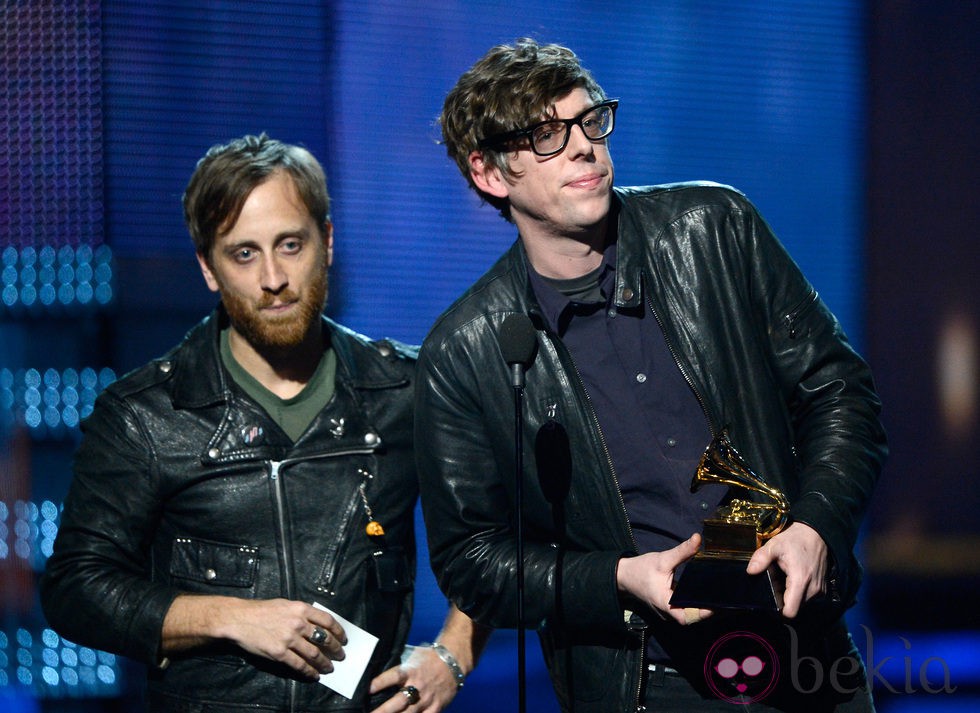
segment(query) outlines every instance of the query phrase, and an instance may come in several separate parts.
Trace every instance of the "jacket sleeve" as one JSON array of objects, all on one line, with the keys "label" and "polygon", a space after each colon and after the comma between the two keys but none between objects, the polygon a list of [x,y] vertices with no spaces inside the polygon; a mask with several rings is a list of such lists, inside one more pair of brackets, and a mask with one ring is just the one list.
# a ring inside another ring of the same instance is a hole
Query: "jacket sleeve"
[{"label": "jacket sleeve", "polygon": [[750,277],[750,295],[764,317],[772,369],[787,406],[799,462],[798,490],[791,506],[791,519],[808,524],[821,534],[832,554],[841,580],[837,584],[845,599],[850,599],[857,587],[859,575],[852,554],[860,526],[887,451],[885,435],[879,417],[881,406],[868,364],[852,348],[840,324],[753,207],[743,213],[743,235],[749,238],[745,258]]},{"label": "jacket sleeve", "polygon": [[43,610],[51,626],[70,641],[86,646],[119,654],[153,665],[159,663],[159,650],[163,620],[177,591],[150,580],[150,545],[159,517],[159,501],[154,486],[155,461],[153,448],[136,417],[123,401],[105,392],[98,399],[95,410],[83,425],[84,437],[75,459],[74,477],[67,496],[52,556],[39,584]]},{"label": "jacket sleeve", "polygon": [[[484,409],[507,409],[512,393],[502,358],[497,366],[471,357],[475,353],[485,355],[491,348],[485,337],[493,328],[481,320],[454,334],[452,339],[441,342],[430,336],[421,352],[416,393],[416,443],[422,499],[432,566],[443,592],[463,611],[487,627],[508,628],[517,627],[517,542],[513,522],[513,439],[497,425],[509,419],[485,414]],[[615,579],[617,563],[624,553],[604,551],[570,551],[536,537],[524,537],[524,625],[532,629],[547,620],[567,630],[577,628],[601,631],[624,625]]]}]

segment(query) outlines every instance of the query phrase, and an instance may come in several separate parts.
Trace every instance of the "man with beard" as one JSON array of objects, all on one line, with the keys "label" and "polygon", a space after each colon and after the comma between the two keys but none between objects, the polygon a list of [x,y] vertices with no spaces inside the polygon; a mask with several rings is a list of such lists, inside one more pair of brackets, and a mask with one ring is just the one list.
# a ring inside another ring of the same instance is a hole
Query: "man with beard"
[{"label": "man with beard", "polygon": [[[261,136],[245,137],[211,149],[199,163],[183,197],[185,216],[206,285],[221,296],[221,305],[169,353],[107,387],[86,423],[55,549],[41,583],[42,603],[51,625],[72,642],[132,657],[148,665],[148,708],[153,711],[204,710],[219,713],[256,709],[283,711],[440,711],[450,702],[478,656],[487,633],[453,607],[435,644],[405,647],[411,618],[415,555],[413,512],[418,490],[414,464],[412,401],[415,349],[390,341],[371,341],[323,317],[333,240],[325,175],[309,151]],[[349,700],[317,682],[345,657],[347,633],[330,611],[379,638],[367,669]]]}]

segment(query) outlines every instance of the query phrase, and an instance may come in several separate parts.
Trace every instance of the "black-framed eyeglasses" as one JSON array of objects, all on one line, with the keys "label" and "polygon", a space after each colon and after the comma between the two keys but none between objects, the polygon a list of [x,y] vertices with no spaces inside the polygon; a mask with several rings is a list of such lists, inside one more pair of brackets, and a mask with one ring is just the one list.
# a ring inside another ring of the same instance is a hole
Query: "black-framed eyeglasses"
[{"label": "black-framed eyeglasses", "polygon": [[612,133],[615,125],[615,113],[619,100],[611,99],[599,103],[585,110],[572,119],[549,119],[534,124],[528,127],[487,137],[479,141],[478,145],[481,149],[496,148],[526,137],[529,141],[531,151],[540,156],[550,156],[561,152],[567,145],[572,127],[579,126],[590,141],[598,141],[606,138]]}]

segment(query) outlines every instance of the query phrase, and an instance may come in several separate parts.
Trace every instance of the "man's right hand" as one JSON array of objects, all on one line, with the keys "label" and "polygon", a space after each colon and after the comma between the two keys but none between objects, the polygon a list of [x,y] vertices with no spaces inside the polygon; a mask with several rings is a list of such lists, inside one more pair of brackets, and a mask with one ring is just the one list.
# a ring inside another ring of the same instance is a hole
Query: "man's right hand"
[{"label": "man's right hand", "polygon": [[669,601],[673,592],[674,574],[677,567],[691,558],[697,553],[700,543],[700,535],[694,534],[686,541],[669,550],[620,559],[617,569],[617,584],[620,591],[629,594],[653,608],[664,616],[672,618],[681,624],[695,623],[711,615],[711,609],[688,609],[670,606]]},{"label": "man's right hand", "polygon": [[[330,614],[309,604],[284,599],[254,600],[217,596],[181,595],[175,599],[164,620],[162,640],[162,655],[185,650],[216,640],[231,640],[244,650],[256,655],[285,664],[307,678],[316,680],[319,675],[333,670],[333,661],[343,660],[347,634]],[[319,644],[314,644],[317,628],[327,634]]]}]

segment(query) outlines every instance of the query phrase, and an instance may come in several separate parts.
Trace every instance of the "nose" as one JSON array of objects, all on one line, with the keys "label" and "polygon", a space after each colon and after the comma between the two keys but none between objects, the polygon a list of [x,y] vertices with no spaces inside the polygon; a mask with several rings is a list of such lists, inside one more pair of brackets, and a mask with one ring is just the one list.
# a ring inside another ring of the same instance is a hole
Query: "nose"
[{"label": "nose", "polygon": [[594,143],[585,135],[584,130],[580,125],[577,124],[571,127],[565,152],[569,154],[569,158],[576,158],[580,156],[590,157],[594,152]]},{"label": "nose", "polygon": [[275,255],[267,255],[262,262],[261,279],[261,286],[263,290],[273,293],[277,293],[284,289],[288,283],[288,278],[287,274],[277,259]]}]

